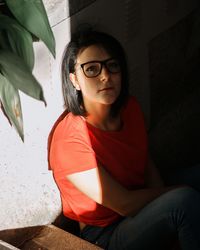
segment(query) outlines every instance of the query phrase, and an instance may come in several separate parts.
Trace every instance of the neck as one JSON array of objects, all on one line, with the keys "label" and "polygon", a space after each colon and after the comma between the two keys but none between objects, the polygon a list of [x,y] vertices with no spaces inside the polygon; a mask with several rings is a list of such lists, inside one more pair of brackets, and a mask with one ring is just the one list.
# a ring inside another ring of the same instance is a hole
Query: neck
[{"label": "neck", "polygon": [[121,126],[121,122],[120,115],[116,116],[117,117],[112,117],[110,113],[111,113],[111,105],[105,105],[101,104],[103,105],[94,106],[90,106],[89,110],[88,108],[86,109],[88,113],[87,118],[86,116],[86,121],[95,127],[99,128],[106,131],[114,131],[119,130]]}]

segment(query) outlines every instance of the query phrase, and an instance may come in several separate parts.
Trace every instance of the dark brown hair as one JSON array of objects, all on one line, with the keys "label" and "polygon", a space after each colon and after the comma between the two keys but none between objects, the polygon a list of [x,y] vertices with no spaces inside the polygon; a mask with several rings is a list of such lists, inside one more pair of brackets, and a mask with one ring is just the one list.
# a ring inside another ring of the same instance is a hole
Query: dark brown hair
[{"label": "dark brown hair", "polygon": [[98,45],[102,47],[113,57],[119,60],[121,69],[122,80],[121,85],[121,91],[116,101],[112,105],[111,109],[111,113],[114,117],[118,113],[126,101],[129,94],[129,89],[128,72],[126,58],[125,53],[120,43],[112,36],[102,32],[95,31],[88,29],[89,30],[79,31],[72,35],[71,40],[67,46],[64,53],[62,63],[62,81],[63,95],[66,107],[67,110],[75,115],[86,115],[86,110],[84,109],[82,96],[81,91],[77,91],[74,87],[69,77],[69,73],[74,73],[75,69],[76,61],[78,55],[81,50],[88,47],[92,45]]}]

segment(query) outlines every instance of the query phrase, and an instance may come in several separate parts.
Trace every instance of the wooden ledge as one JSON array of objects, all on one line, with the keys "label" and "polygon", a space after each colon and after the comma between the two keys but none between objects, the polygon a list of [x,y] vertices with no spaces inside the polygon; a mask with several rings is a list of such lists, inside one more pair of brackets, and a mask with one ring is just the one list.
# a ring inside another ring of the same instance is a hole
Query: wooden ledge
[{"label": "wooden ledge", "polygon": [[[57,227],[53,225],[46,225],[44,226],[40,226],[23,228],[0,231],[0,249],[6,250],[8,249],[37,250],[100,250],[103,249],[82,239]],[[9,246],[15,248],[8,248]]]}]

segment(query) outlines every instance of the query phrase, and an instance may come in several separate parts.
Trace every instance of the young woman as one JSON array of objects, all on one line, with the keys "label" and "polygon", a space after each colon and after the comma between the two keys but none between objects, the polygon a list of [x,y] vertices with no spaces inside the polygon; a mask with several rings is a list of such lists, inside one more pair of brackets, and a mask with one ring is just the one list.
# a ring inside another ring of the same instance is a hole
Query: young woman
[{"label": "young woman", "polygon": [[66,112],[54,129],[50,147],[49,161],[56,182],[60,190],[64,215],[80,222],[81,232],[81,237],[106,249],[113,250],[144,249],[169,249],[177,238],[183,250],[195,250],[200,249],[200,197],[199,192],[188,186],[176,186],[164,187],[163,182],[149,156],[147,138],[142,112],[135,97],[129,95],[128,88],[128,71],[124,52],[119,42],[109,34],[93,31],[87,31],[74,34],[64,54],[62,65],[63,91],[66,107]]}]

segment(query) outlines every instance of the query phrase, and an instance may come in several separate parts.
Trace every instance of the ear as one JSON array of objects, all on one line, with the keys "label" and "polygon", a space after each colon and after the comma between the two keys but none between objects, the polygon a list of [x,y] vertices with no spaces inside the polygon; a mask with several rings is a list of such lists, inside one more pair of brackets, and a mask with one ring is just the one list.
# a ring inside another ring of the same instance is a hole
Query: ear
[{"label": "ear", "polygon": [[69,76],[70,79],[74,87],[78,90],[80,90],[80,87],[78,82],[77,77],[74,73],[70,73]]}]

